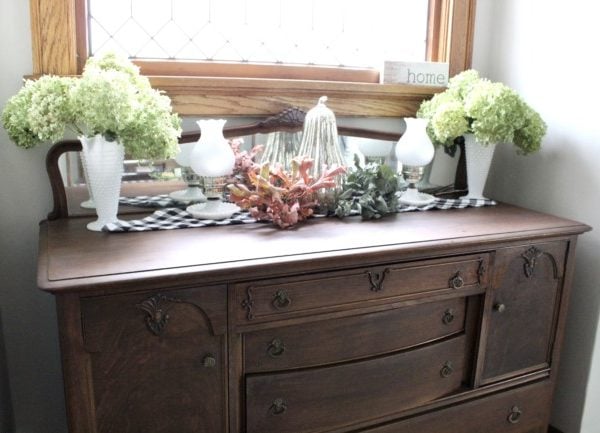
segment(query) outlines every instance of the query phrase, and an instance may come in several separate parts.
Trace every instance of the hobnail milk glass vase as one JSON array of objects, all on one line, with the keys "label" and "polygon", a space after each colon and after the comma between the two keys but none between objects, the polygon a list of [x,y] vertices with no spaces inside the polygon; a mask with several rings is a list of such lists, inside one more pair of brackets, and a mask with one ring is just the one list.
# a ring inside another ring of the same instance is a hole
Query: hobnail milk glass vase
[{"label": "hobnail milk glass vase", "polygon": [[464,199],[486,199],[483,194],[490,167],[496,147],[496,143],[484,145],[478,142],[475,138],[473,134],[464,134],[467,175],[468,194],[462,197]]},{"label": "hobnail milk glass vase", "polygon": [[85,159],[83,152],[80,153],[80,158],[81,164],[84,169],[83,170],[84,178],[86,187],[88,192],[89,198],[80,203],[80,207],[84,208],[85,209],[95,209],[95,206],[92,193],[90,188],[89,185],[89,180],[87,176],[87,171],[85,168],[85,162],[84,157]]},{"label": "hobnail milk glass vase", "polygon": [[87,229],[94,231],[101,231],[104,225],[118,221],[117,216],[123,170],[124,154],[124,146],[117,141],[107,141],[101,134],[91,137],[79,136],[82,146],[84,168],[89,182],[88,186],[94,201],[97,216],[97,220],[88,224]]}]

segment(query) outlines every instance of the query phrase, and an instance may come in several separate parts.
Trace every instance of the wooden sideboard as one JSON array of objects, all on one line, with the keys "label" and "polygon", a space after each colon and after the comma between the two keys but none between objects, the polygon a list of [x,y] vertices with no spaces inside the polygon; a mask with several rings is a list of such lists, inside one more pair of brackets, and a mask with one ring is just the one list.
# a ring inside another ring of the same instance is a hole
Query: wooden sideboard
[{"label": "wooden sideboard", "polygon": [[292,230],[279,230],[265,223],[155,232],[112,234],[86,231],[86,218],[65,218],[41,223],[38,279],[40,288],[56,295],[69,427],[71,433],[315,433],[319,432],[418,433],[541,433],[547,431],[573,272],[576,238],[590,227],[576,222],[502,204],[484,208],[404,213],[376,221],[314,219]]}]

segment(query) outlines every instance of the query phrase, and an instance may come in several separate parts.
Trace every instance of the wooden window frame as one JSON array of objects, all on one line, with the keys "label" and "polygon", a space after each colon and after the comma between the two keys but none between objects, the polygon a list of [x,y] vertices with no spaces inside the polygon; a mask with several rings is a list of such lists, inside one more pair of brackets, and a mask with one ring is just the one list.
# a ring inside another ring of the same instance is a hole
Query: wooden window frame
[{"label": "wooden window frame", "polygon": [[[190,62],[177,62],[166,67],[167,62],[140,62],[141,71],[149,76],[153,86],[165,91],[171,98],[175,109],[180,115],[199,116],[261,116],[275,114],[291,106],[309,109],[321,95],[329,96],[328,105],[340,116],[387,117],[413,116],[422,100],[444,89],[436,87],[376,83],[372,71],[367,71],[361,76],[359,71],[341,72],[333,68],[314,68],[313,80],[296,79],[302,68],[279,66],[270,68],[284,69],[286,78],[264,78],[264,66],[260,72],[252,66],[236,66],[235,76],[222,76],[222,70],[205,71],[203,76],[196,75]],[[87,42],[85,37],[86,15],[84,0],[30,0],[33,60],[34,74],[78,75],[87,57]],[[427,59],[432,61],[449,62],[451,76],[470,67],[471,59],[476,0],[429,0]],[[356,79],[369,82],[351,82]]]}]

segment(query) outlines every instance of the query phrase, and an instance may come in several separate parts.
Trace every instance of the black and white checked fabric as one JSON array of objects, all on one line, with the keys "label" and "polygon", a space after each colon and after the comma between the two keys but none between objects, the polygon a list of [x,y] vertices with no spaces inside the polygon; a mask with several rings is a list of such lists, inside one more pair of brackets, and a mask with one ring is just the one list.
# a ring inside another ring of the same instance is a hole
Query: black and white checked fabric
[{"label": "black and white checked fabric", "polygon": [[151,215],[142,219],[137,220],[123,221],[108,224],[103,227],[103,231],[110,232],[152,231],[159,230],[166,230],[186,228],[227,225],[254,223],[257,221],[246,212],[241,212],[233,214],[230,218],[222,220],[200,219],[195,218],[185,210],[177,208],[166,208],[168,209],[158,210]]},{"label": "black and white checked fabric", "polygon": [[127,205],[141,207],[162,208],[178,206],[184,204],[178,202],[174,200],[167,194],[161,194],[163,195],[149,196],[121,197],[119,199],[119,204],[123,205]]},{"label": "black and white checked fabric", "polygon": [[485,206],[496,205],[495,201],[488,199],[437,199],[428,205],[420,206],[405,205],[403,204],[399,205],[397,212],[417,211],[418,210],[423,211],[435,209],[439,209],[442,210],[471,207],[481,207]]},{"label": "black and white checked fabric", "polygon": [[[167,208],[167,209],[155,211],[152,215],[138,220],[122,221],[105,225],[102,231],[111,232],[124,232],[165,230],[201,227],[256,223],[256,219],[252,218],[247,212],[242,212],[236,213],[230,218],[222,220],[201,220],[194,218],[191,214],[184,210],[176,208]],[[494,200],[464,199],[437,199],[429,205],[421,206],[414,206],[402,205],[398,208],[398,212],[421,211],[436,209],[442,209],[440,210],[459,208],[488,206],[497,204]]]}]

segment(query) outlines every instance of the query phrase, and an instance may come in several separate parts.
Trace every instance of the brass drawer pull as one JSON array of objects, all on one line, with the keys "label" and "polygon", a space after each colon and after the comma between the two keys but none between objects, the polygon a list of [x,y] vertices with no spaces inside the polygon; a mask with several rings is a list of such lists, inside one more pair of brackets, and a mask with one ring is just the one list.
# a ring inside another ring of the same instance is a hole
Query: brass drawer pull
[{"label": "brass drawer pull", "polygon": [[522,412],[516,405],[512,407],[510,412],[507,418],[507,421],[512,424],[514,424],[518,423],[521,417],[522,413]]},{"label": "brass drawer pull", "polygon": [[282,309],[286,308],[290,306],[292,301],[291,300],[289,296],[285,290],[278,290],[275,294],[272,303],[275,309]]},{"label": "brass drawer pull", "polygon": [[453,309],[447,309],[444,313],[443,317],[442,318],[442,322],[447,325],[451,324],[453,322],[455,318]]},{"label": "brass drawer pull", "polygon": [[452,365],[450,361],[447,361],[444,365],[440,371],[440,373],[441,377],[446,378],[450,376],[453,372],[454,371]]},{"label": "brass drawer pull", "polygon": [[270,410],[273,415],[280,415],[287,411],[287,405],[282,398],[278,398],[276,399],[275,399],[270,407]]},{"label": "brass drawer pull", "polygon": [[506,305],[502,303],[496,303],[493,308],[495,308],[493,309],[499,313],[503,313],[506,309]]},{"label": "brass drawer pull", "polygon": [[267,352],[270,358],[277,358],[281,356],[285,351],[285,345],[280,339],[276,338],[272,340],[267,349]]},{"label": "brass drawer pull", "polygon": [[202,362],[204,367],[209,368],[214,368],[216,365],[216,360],[214,356],[215,355],[209,354],[204,357]]},{"label": "brass drawer pull", "polygon": [[449,283],[449,287],[453,289],[459,289],[463,287],[464,285],[464,280],[459,270],[455,275],[450,278]]}]

